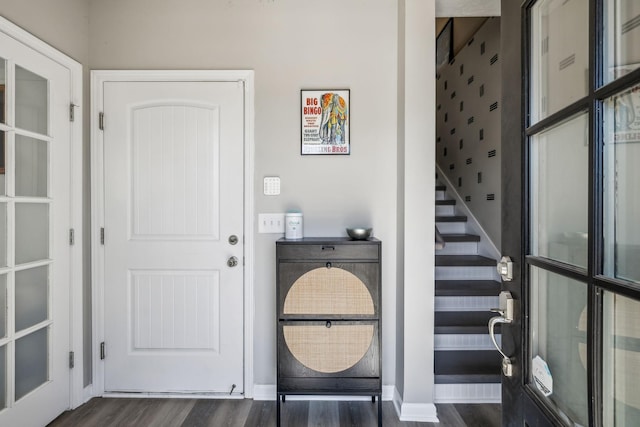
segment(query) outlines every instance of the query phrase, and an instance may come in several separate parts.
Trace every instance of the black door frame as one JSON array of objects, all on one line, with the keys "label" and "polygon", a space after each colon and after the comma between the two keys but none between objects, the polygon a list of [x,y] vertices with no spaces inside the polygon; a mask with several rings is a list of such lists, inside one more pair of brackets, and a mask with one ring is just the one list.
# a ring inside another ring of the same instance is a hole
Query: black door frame
[{"label": "black door frame", "polygon": [[[640,69],[603,86],[603,26],[599,25],[603,18],[603,0],[589,0],[589,95],[530,127],[528,122],[529,40],[529,9],[537,0],[514,1],[501,0],[502,105],[503,109],[502,126],[502,252],[514,259],[514,281],[503,283],[502,289],[510,291],[516,302],[515,322],[502,326],[502,345],[504,352],[515,360],[512,378],[502,378],[503,426],[522,425],[525,419],[529,425],[553,426],[566,424],[568,420],[548,406],[528,384],[529,372],[529,291],[528,276],[529,266],[536,266],[580,281],[588,285],[588,329],[587,336],[589,425],[602,426],[602,358],[603,290],[640,300],[640,286],[604,276],[603,197],[603,157],[604,137],[602,104],[608,98],[640,82]],[[589,111],[589,211],[588,270],[575,268],[546,258],[529,256],[529,172],[529,137],[581,111]]]}]

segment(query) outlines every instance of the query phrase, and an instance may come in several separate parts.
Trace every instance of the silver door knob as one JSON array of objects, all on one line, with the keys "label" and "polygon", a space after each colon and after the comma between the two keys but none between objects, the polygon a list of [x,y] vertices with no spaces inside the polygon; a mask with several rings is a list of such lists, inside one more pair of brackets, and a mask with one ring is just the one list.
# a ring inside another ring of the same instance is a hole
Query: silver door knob
[{"label": "silver door knob", "polygon": [[233,256],[229,258],[227,262],[228,267],[234,267],[238,265],[238,261],[237,257]]}]

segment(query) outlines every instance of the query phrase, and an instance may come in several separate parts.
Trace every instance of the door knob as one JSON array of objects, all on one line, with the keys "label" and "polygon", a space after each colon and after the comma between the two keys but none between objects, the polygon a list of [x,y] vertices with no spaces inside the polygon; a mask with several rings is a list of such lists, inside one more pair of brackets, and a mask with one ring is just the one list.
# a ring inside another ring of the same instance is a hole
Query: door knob
[{"label": "door knob", "polygon": [[229,258],[227,262],[228,267],[234,267],[238,265],[238,261],[237,257],[233,256]]},{"label": "door knob", "polygon": [[488,326],[490,338],[493,344],[502,356],[502,369],[504,377],[509,377],[513,376],[513,365],[510,357],[505,354],[497,342],[494,329],[497,324],[509,324],[513,322],[514,318],[514,301],[509,291],[503,291],[500,295],[500,308],[492,309],[490,310],[500,315],[491,318],[488,323]]}]

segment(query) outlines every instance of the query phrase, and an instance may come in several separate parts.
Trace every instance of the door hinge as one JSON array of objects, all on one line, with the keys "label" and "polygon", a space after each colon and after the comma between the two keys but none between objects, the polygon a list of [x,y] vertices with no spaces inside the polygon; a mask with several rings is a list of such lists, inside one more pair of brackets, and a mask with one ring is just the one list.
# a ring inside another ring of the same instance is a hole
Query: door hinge
[{"label": "door hinge", "polygon": [[100,230],[100,242],[103,246],[105,243],[105,230],[103,226]]},{"label": "door hinge", "polygon": [[70,245],[74,245],[75,243],[75,231],[72,227],[69,232],[69,243]]},{"label": "door hinge", "polygon": [[72,103],[70,104],[69,115],[70,121],[73,122],[75,121],[75,109],[76,105]]},{"label": "door hinge", "polygon": [[99,114],[99,128],[100,130],[104,130],[104,114],[105,113],[101,112]]},{"label": "door hinge", "polygon": [[75,365],[75,356],[73,351],[70,351],[69,354],[69,369],[73,369]]},{"label": "door hinge", "polygon": [[104,360],[106,356],[105,349],[105,342],[102,342],[100,345],[100,359],[103,360]]}]

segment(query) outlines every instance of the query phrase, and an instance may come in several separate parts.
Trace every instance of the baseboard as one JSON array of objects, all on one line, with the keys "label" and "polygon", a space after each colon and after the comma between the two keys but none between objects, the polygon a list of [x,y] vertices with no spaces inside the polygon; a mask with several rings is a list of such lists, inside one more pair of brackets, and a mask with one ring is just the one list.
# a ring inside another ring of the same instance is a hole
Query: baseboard
[{"label": "baseboard", "polygon": [[94,397],[95,397],[93,393],[93,388],[92,384],[88,386],[86,386],[83,390],[83,403],[86,403]]},{"label": "baseboard", "polygon": [[[366,396],[352,396],[330,395],[287,395],[287,400],[300,400],[317,401],[321,400],[328,401],[366,400],[370,400],[370,397]],[[276,385],[266,384],[255,384],[253,390],[253,400],[269,401],[271,400],[275,401],[277,394]],[[382,401],[392,401],[394,398],[395,385],[383,385],[382,390]]]},{"label": "baseboard", "polygon": [[275,385],[265,384],[267,385],[261,384],[254,384],[253,391],[253,399],[260,401],[267,401],[276,400],[277,393]]},{"label": "baseboard", "polygon": [[174,393],[170,392],[166,393],[140,392],[105,392],[101,397],[110,398],[120,398],[137,399],[152,398],[171,399],[209,399],[213,400],[232,399],[237,400],[245,398],[243,394],[236,394],[230,395],[226,393]]},{"label": "baseboard", "polygon": [[404,403],[397,389],[394,389],[394,394],[393,401],[399,420],[405,422],[424,422],[439,423],[439,420],[437,416],[437,410],[434,403]]}]

